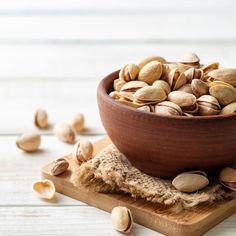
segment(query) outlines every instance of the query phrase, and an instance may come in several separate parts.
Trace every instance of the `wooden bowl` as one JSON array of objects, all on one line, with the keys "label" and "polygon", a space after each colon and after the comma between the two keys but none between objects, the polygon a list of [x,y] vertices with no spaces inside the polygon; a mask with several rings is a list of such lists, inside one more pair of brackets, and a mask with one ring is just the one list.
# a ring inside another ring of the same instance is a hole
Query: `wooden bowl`
[{"label": "wooden bowl", "polygon": [[148,113],[119,103],[108,96],[108,93],[113,90],[113,81],[118,78],[118,70],[105,78],[100,82],[97,93],[97,97],[100,114],[102,122],[111,140],[120,151],[125,154],[132,164],[142,171],[150,175],[165,178],[171,178],[184,171],[191,170],[204,170],[213,173],[220,168],[232,164],[236,159],[236,114],[228,115],[222,115],[207,117],[162,116],[154,113]]}]

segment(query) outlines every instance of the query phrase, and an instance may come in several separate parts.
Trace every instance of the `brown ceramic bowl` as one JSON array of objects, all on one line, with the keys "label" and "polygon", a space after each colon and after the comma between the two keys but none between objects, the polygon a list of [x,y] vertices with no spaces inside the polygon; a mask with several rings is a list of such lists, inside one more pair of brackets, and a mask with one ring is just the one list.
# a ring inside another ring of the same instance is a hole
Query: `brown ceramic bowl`
[{"label": "brown ceramic bowl", "polygon": [[236,114],[224,116],[198,117],[181,117],[175,116],[171,117],[163,116],[138,110],[119,103],[108,96],[108,93],[113,90],[113,82],[118,76],[119,71],[116,71],[105,78],[101,81],[98,90],[97,96],[100,114],[102,122],[108,134],[112,141],[119,150],[124,153],[133,165],[147,174],[164,178],[171,178],[184,171],[191,170],[204,170],[215,174],[218,169],[231,164],[236,160]]}]

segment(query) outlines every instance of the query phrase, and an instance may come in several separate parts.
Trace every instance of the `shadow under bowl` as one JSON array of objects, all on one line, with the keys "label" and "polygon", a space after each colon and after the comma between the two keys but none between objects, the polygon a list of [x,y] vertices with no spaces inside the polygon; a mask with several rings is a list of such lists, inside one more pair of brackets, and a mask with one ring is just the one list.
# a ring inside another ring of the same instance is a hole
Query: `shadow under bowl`
[{"label": "shadow under bowl", "polygon": [[97,98],[101,120],[107,133],[116,147],[128,158],[132,165],[149,175],[165,178],[172,178],[183,171],[192,170],[204,170],[211,174],[223,167],[232,164],[236,159],[236,114],[204,117],[163,116],[138,110],[134,108],[124,105],[114,100],[108,95],[113,89],[113,81],[118,78],[119,70],[105,77],[100,83],[97,92]]}]

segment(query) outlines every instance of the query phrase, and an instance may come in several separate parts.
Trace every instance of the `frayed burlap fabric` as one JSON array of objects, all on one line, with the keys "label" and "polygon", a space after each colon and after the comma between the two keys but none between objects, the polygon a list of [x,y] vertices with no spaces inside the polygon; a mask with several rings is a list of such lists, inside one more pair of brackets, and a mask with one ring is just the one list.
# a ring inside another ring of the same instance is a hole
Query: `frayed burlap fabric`
[{"label": "frayed burlap fabric", "polygon": [[72,169],[71,181],[75,186],[88,188],[93,191],[106,193],[123,192],[131,194],[135,198],[142,198],[154,203],[158,203],[166,205],[171,205],[179,209],[190,209],[202,203],[212,203],[216,201],[222,200],[230,197],[230,194],[224,191],[218,183],[213,183],[203,190],[192,194],[183,193],[177,190],[172,186],[171,181],[149,176],[132,166],[123,154],[119,152],[115,146],[111,144],[103,150],[94,158],[80,165],[76,164],[73,164]]}]

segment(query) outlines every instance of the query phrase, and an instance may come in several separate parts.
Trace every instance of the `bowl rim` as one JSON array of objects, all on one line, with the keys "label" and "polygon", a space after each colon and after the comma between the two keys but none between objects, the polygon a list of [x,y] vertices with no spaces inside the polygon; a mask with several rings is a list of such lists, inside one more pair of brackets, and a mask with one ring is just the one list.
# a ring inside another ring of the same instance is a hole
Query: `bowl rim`
[{"label": "bowl rim", "polygon": [[[201,116],[195,116],[191,117],[183,116],[179,116],[175,115],[171,116],[162,115],[151,112],[146,112],[126,105],[118,102],[111,98],[107,92],[105,88],[105,85],[106,81],[110,79],[116,75],[118,75],[120,70],[116,70],[105,77],[100,81],[97,90],[97,94],[100,95],[109,103],[112,105],[116,105],[116,106],[120,107],[128,112],[133,112],[137,114],[141,114],[148,118],[149,117],[153,119],[158,118],[162,118],[172,120],[176,120],[195,121],[199,120],[203,121],[203,120],[207,121],[211,121],[222,120],[229,118],[236,118],[236,113],[234,113],[226,115],[221,115]],[[113,81],[116,79],[115,77]]]}]

